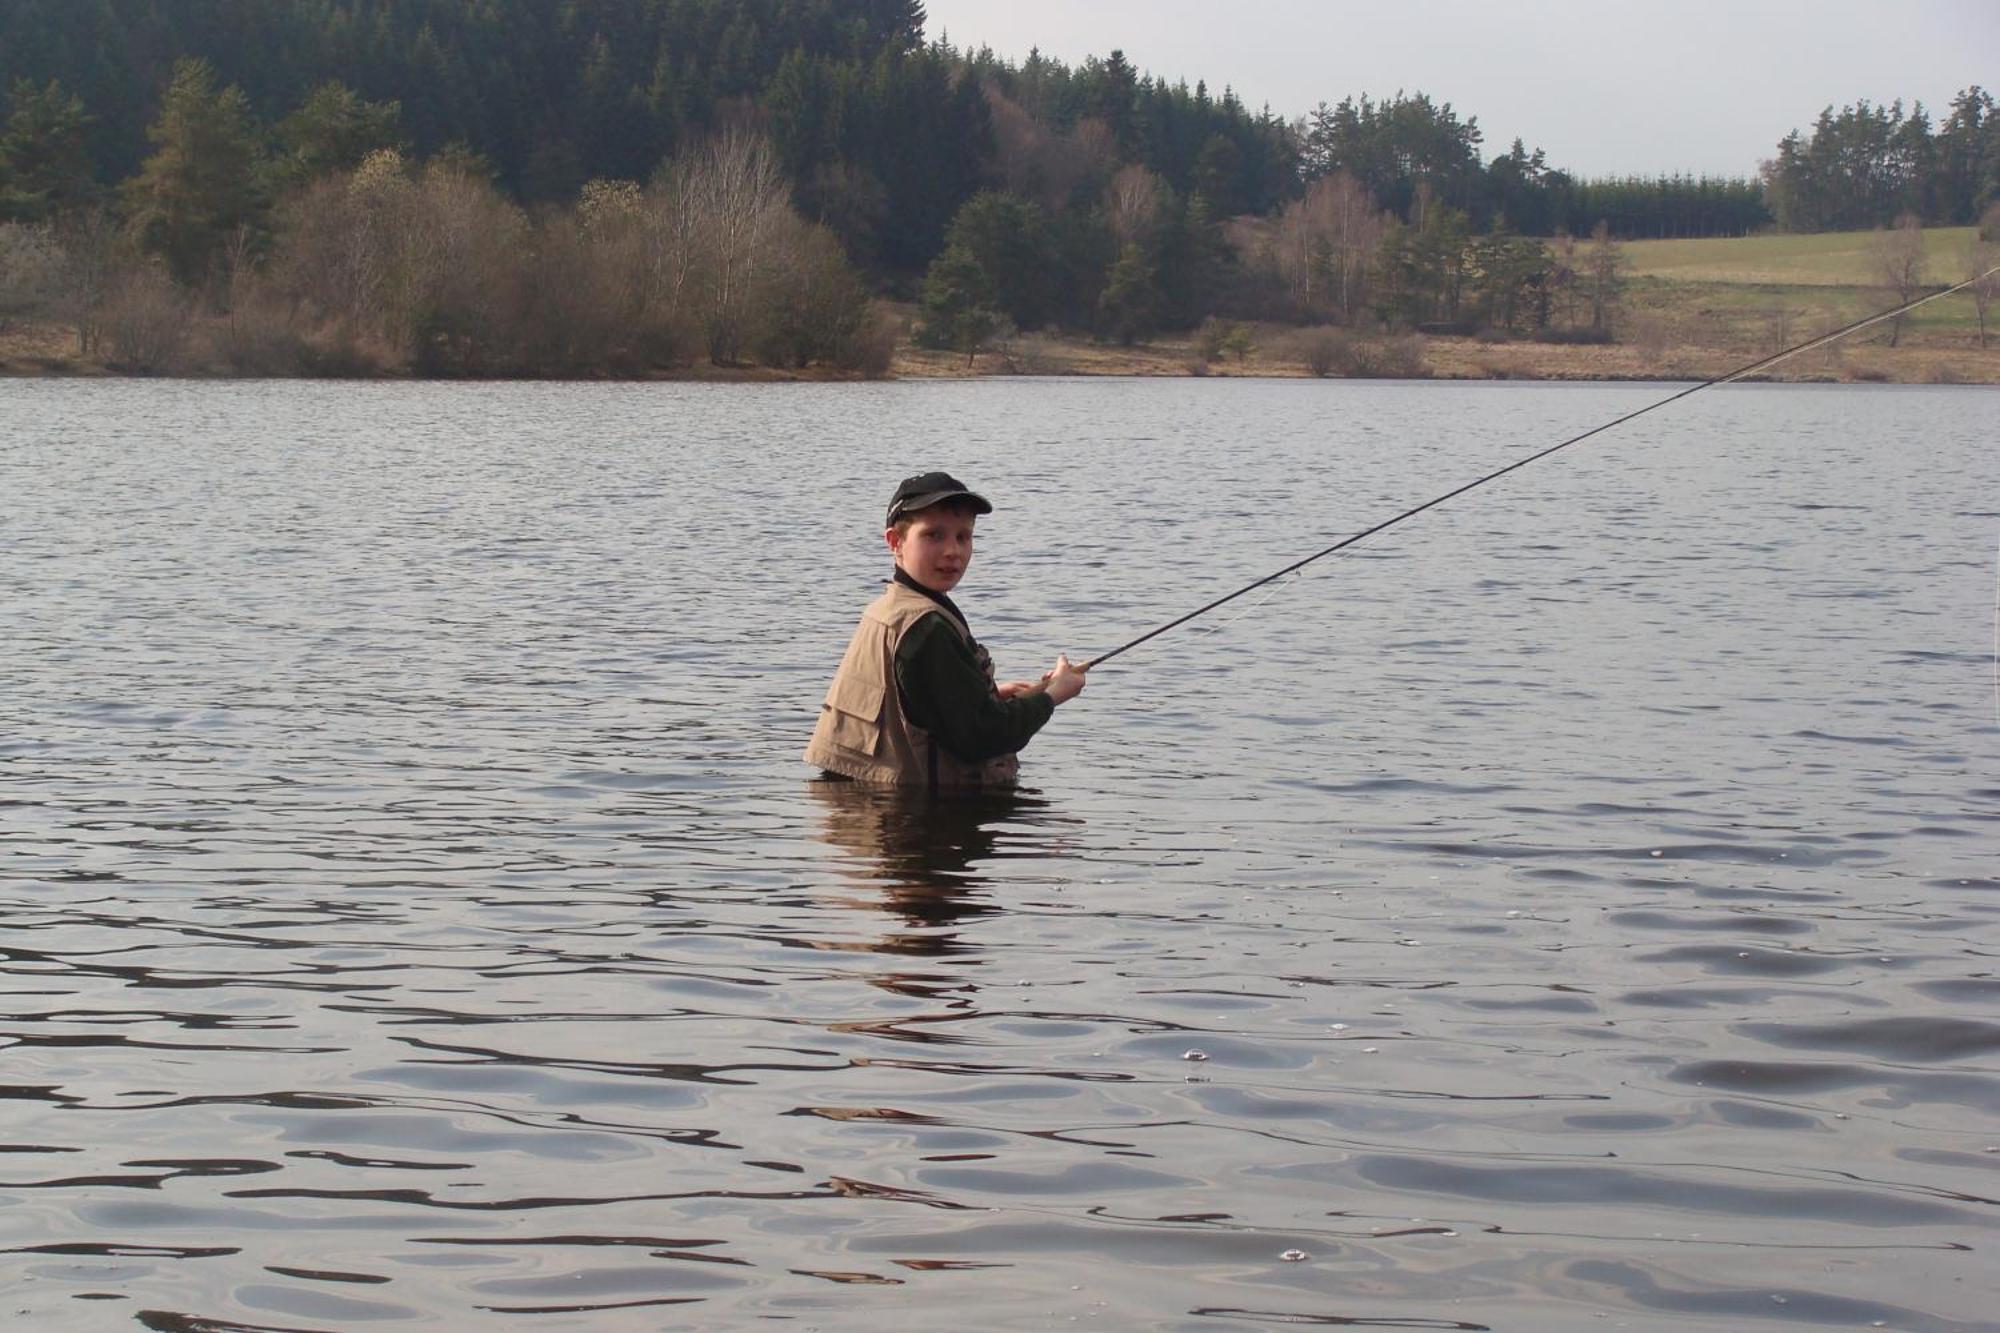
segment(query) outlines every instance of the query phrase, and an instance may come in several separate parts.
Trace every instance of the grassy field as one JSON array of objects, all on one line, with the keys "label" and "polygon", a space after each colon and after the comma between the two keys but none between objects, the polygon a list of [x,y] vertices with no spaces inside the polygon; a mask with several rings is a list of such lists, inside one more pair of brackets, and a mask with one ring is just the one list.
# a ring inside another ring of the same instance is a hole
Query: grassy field
[{"label": "grassy field", "polygon": [[[1627,242],[1623,247],[1628,280],[1628,334],[1643,341],[1702,344],[1748,350],[1777,348],[1892,306],[1896,298],[1883,284],[1870,253],[1874,231],[1808,235]],[[1903,323],[1898,344],[1946,350],[1977,349],[1979,321],[1970,292],[1948,297],[1911,314]],[[1970,278],[1974,228],[1927,230],[1925,279],[1937,287]],[[1858,334],[1849,345],[1852,351],[1885,345],[1891,335],[1886,325]],[[2000,311],[1989,311],[1990,332]]]},{"label": "grassy field", "polygon": [[[1830,286],[1867,286],[1880,283],[1868,251],[1875,232],[1845,232],[1804,235],[1764,235],[1740,238],[1634,241],[1622,244],[1630,276],[1735,285]],[[1938,283],[1957,282],[1967,277],[1974,227],[1926,230],[1927,278]]]}]

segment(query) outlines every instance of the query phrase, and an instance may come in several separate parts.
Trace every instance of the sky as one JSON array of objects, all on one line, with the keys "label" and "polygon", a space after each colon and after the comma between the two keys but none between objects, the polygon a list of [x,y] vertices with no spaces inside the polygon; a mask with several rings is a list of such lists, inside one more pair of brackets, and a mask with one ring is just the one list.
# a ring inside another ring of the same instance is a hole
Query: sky
[{"label": "sky", "polygon": [[1583,176],[1672,173],[1752,176],[1788,131],[1809,128],[1821,109],[1858,102],[1921,101],[1939,124],[1954,94],[1975,83],[2000,96],[2000,0],[1602,0],[1558,4],[1543,0],[927,0],[927,34],[966,49],[986,46],[1016,62],[1034,48],[1072,65],[1119,47],[1142,73],[1230,88],[1254,111],[1266,105],[1287,120],[1347,96],[1423,92],[1479,123],[1487,158],[1506,151],[1514,137],[1546,151],[1550,165]]}]

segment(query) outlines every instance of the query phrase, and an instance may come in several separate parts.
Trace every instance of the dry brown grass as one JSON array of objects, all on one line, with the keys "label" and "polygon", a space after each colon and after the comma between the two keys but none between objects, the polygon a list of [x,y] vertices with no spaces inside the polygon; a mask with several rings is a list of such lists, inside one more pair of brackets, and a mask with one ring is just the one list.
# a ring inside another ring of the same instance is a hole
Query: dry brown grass
[{"label": "dry brown grass", "polygon": [[101,365],[80,361],[76,356],[76,339],[72,329],[51,323],[22,323],[0,332],[0,375],[27,376],[62,374],[108,374]]}]

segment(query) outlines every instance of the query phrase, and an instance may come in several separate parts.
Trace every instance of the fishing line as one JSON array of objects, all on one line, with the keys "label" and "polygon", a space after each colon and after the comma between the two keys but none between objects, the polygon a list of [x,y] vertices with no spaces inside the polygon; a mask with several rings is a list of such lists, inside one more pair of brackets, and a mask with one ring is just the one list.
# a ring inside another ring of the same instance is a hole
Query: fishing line
[{"label": "fishing line", "polygon": [[[1288,585],[1281,581],[1274,581],[1265,588],[1263,595],[1246,602],[1235,614],[1196,631],[1196,637],[1205,638],[1221,632],[1260,609]],[[1303,571],[1299,571],[1299,577],[1304,577]]]},{"label": "fishing line", "polygon": [[1083,663],[1084,671],[1097,666],[1255,590],[1426,511],[1539,460],[1715,385],[1728,383],[1953,294],[2000,273],[2000,265],[1973,278],[1890,309],[1863,318],[1677,392],[1520,459],[1352,535],[1258,579]]}]

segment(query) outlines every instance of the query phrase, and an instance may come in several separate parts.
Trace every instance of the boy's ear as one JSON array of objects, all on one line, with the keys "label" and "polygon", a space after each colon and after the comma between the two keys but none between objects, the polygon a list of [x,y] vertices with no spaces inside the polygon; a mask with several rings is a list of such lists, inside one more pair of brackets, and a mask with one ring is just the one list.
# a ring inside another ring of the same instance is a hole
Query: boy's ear
[{"label": "boy's ear", "polygon": [[886,547],[893,553],[899,554],[902,534],[895,526],[885,529],[884,535]]}]

